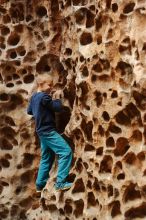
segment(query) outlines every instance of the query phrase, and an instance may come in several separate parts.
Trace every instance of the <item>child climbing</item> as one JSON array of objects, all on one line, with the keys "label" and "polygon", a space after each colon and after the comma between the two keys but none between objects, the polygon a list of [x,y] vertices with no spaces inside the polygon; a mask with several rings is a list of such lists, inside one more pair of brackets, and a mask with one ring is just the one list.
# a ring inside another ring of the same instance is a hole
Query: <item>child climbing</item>
[{"label": "child climbing", "polygon": [[53,78],[47,74],[47,79],[45,74],[42,75],[39,75],[36,79],[36,85],[37,91],[32,94],[27,110],[28,114],[33,116],[35,120],[36,131],[40,140],[41,150],[41,158],[37,177],[36,182],[36,186],[37,192],[41,192],[41,191],[45,186],[49,177],[49,172],[52,166],[56,155],[58,156],[58,170],[56,182],[55,186],[56,190],[64,190],[70,188],[72,185],[72,183],[67,182],[66,179],[69,173],[72,159],[72,151],[70,147],[67,143],[62,137],[56,130],[55,119],[55,112],[59,112],[62,111],[62,104],[59,98],[59,93],[56,91],[52,96],[56,98],[52,100],[51,93],[53,86]]}]

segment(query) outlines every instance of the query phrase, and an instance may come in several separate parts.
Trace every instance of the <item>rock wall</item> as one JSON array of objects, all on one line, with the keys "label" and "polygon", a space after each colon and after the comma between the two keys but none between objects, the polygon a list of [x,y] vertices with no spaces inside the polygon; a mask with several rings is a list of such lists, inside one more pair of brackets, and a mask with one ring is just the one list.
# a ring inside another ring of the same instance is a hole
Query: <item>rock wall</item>
[{"label": "rock wall", "polygon": [[[1,150],[0,163],[1,178],[0,183],[0,219],[57,220],[72,220],[76,219],[93,220],[108,220],[113,219],[117,220],[146,219],[146,162],[145,158],[146,148],[146,28],[146,0],[122,0],[118,1],[112,0],[49,0],[0,0],[0,122],[0,146]],[[35,188],[35,180],[39,164],[40,156],[39,142],[34,131],[34,122],[26,113],[29,96],[36,74],[47,73],[54,76],[54,85],[63,91],[63,100],[65,107],[65,114],[57,117],[57,125],[69,142],[74,152],[74,157],[69,180],[74,181],[74,185],[68,192],[56,192],[53,187],[56,175],[57,164],[55,163],[51,173],[51,177],[43,192],[40,200],[36,197]]]}]

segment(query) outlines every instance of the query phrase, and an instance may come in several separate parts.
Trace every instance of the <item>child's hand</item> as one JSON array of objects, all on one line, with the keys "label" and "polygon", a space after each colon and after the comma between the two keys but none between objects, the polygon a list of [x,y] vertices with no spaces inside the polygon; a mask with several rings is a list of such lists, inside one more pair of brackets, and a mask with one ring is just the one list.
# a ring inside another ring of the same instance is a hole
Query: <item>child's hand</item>
[{"label": "child's hand", "polygon": [[62,90],[58,90],[53,93],[53,98],[56,99],[61,99],[62,97]]}]

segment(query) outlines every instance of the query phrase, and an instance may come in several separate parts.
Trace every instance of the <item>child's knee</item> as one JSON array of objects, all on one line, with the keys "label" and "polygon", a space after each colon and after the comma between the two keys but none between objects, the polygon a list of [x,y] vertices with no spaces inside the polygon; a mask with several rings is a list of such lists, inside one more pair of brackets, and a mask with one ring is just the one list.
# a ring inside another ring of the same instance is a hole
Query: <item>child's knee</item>
[{"label": "child's knee", "polygon": [[68,144],[65,152],[66,156],[72,156],[73,153],[72,150]]},{"label": "child's knee", "polygon": [[71,148],[69,146],[68,154],[71,158],[73,154],[73,153]]}]

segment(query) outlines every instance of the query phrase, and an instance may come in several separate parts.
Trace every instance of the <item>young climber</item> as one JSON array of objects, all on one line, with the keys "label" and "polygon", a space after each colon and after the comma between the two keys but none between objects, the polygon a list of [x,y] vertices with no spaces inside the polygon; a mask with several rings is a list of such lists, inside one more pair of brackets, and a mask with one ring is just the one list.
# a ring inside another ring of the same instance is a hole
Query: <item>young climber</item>
[{"label": "young climber", "polygon": [[59,112],[62,111],[62,104],[60,99],[59,99],[57,91],[52,96],[58,99],[52,99],[51,94],[53,87],[53,80],[51,76],[47,74],[48,75],[44,74],[40,75],[36,78],[36,85],[37,91],[32,94],[27,110],[28,115],[33,115],[35,121],[36,131],[38,135],[40,140],[41,150],[41,158],[37,177],[36,182],[36,186],[37,192],[40,192],[45,186],[49,177],[49,172],[52,166],[56,155],[58,156],[58,170],[56,182],[55,186],[56,190],[64,190],[69,188],[73,185],[65,180],[69,173],[72,159],[72,151],[70,147],[67,143],[62,137],[56,130],[55,121],[55,112]]}]

